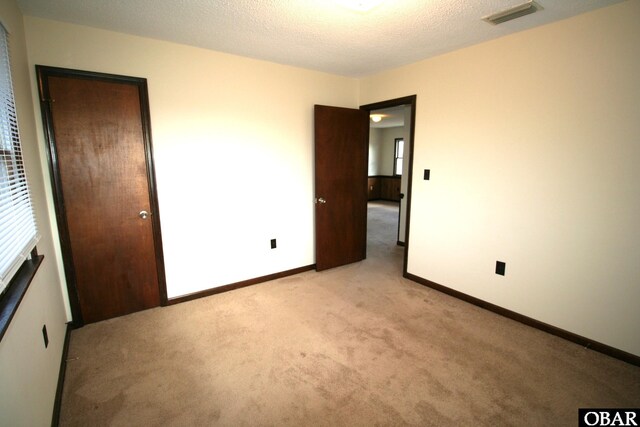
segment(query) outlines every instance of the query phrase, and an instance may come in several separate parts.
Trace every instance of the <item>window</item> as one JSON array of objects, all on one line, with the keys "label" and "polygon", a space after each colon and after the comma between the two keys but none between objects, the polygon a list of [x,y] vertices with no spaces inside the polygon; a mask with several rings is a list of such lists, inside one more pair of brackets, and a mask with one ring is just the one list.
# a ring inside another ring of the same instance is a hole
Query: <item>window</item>
[{"label": "window", "polygon": [[4,27],[0,23],[0,295],[6,292],[16,274],[30,256],[39,238],[32,207],[22,155],[10,68],[8,42],[8,36]]},{"label": "window", "polygon": [[403,166],[404,144],[404,138],[395,138],[394,162],[394,175],[402,175]]}]

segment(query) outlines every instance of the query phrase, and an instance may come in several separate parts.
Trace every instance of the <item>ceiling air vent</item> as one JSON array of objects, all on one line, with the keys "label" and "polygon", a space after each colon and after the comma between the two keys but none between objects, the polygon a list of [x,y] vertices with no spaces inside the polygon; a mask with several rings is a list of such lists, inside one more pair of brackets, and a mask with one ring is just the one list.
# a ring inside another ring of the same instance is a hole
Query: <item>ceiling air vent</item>
[{"label": "ceiling air vent", "polygon": [[532,0],[525,3],[508,9],[482,18],[485,21],[493,25],[501,24],[507,21],[511,20],[530,14],[542,9],[543,8]]}]

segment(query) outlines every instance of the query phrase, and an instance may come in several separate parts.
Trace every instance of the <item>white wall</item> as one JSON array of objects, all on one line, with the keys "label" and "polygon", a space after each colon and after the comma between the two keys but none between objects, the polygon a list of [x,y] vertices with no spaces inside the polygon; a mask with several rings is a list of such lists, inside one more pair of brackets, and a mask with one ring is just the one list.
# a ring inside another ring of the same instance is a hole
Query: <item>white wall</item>
[{"label": "white wall", "polygon": [[[34,93],[35,81],[33,66],[37,64],[143,77],[148,79],[152,130],[168,291],[170,298],[314,263],[313,146],[313,104],[322,104],[356,108],[358,87],[356,80],[181,45],[31,17],[25,19]],[[270,250],[271,238],[277,238],[278,249]],[[41,130],[38,139],[44,144]]]},{"label": "white wall", "polygon": [[402,138],[405,134],[402,126],[398,127],[384,128],[370,128],[369,151],[369,176],[374,175],[393,176],[394,158],[395,142],[395,138]]},{"label": "white wall", "polygon": [[[640,311],[637,306],[640,299],[640,193],[637,186],[640,181],[640,85],[637,80],[640,75],[640,1],[628,1],[573,18],[523,32],[366,78],[361,81],[361,105],[417,93],[417,107],[409,264],[409,272],[476,297],[636,355],[640,355]],[[496,260],[506,261],[506,277],[494,275]],[[431,181],[419,179],[424,168],[431,169]]]},{"label": "white wall", "polygon": [[369,131],[368,171],[369,176],[381,175],[380,171],[381,167],[380,163],[382,159],[381,158],[381,143],[382,145],[381,133],[382,129],[378,128],[370,128]]},{"label": "white wall", "polygon": [[[35,120],[31,94],[22,16],[14,0],[3,0],[0,4],[0,20],[9,33],[12,65],[12,73],[18,118],[26,170],[31,189],[37,223],[42,237],[37,246],[39,253],[45,257],[5,334],[0,342],[0,424],[8,426],[50,426],[67,321],[54,250],[54,239],[51,231],[44,183],[35,129]],[[43,347],[42,325],[46,325],[50,342],[48,348]]]},{"label": "white wall", "polygon": [[395,139],[404,137],[404,126],[400,126],[398,127],[382,128],[382,147],[380,155],[381,157],[381,175],[393,176],[394,169]]}]

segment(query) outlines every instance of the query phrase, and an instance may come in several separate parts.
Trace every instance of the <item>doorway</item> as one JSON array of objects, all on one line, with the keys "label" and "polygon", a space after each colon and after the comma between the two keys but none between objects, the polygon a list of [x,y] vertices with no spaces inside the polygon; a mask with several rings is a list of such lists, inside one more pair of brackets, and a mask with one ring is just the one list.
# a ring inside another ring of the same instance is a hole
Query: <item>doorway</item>
[{"label": "doorway", "polygon": [[62,254],[74,325],[78,326],[166,304],[166,290],[159,215],[152,155],[147,88],[145,79],[41,66],[37,66],[40,97]]},{"label": "doorway", "polygon": [[[369,163],[368,174],[369,214],[368,227],[393,227],[397,230],[394,236],[398,238],[394,243],[387,230],[370,230],[374,240],[384,236],[385,245],[392,243],[403,248],[403,276],[407,271],[408,247],[413,155],[415,121],[416,95],[361,106],[360,108],[367,111],[370,116]],[[394,259],[399,250],[388,245],[387,252]],[[397,220],[393,222],[390,216],[397,212]]]}]

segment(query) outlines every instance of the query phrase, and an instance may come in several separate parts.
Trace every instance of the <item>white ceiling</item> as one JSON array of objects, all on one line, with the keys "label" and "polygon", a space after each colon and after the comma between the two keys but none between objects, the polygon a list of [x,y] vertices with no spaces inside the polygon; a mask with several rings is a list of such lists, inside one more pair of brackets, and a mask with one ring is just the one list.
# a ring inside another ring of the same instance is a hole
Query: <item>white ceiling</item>
[{"label": "white ceiling", "polygon": [[484,22],[480,18],[526,2],[523,0],[387,0],[368,12],[352,11],[339,4],[337,0],[17,0],[24,14],[164,40],[346,76],[359,77],[413,62],[511,33],[552,22],[615,3],[622,0],[535,0],[544,8],[539,12],[496,26]]}]

